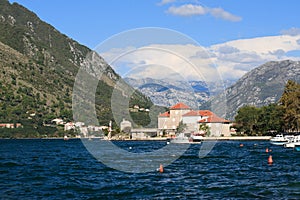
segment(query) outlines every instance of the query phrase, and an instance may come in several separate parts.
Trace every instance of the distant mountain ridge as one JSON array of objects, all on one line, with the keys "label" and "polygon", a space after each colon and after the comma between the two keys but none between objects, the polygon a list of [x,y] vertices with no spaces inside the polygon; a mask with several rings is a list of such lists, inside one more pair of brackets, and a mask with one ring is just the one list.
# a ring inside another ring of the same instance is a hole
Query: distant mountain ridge
[{"label": "distant mountain ridge", "polygon": [[154,104],[162,106],[169,107],[179,102],[183,102],[188,105],[196,109],[203,104],[208,101],[210,97],[218,94],[224,90],[226,86],[231,85],[234,81],[229,80],[224,83],[211,82],[197,81],[188,81],[173,79],[164,79],[164,80],[152,78],[139,78],[141,79],[127,77],[123,79],[127,82],[127,83],[140,91],[147,96],[152,100]]},{"label": "distant mountain ridge", "polygon": [[259,107],[278,102],[278,101],[282,94],[285,86],[288,80],[293,80],[299,83],[300,81],[300,61],[285,60],[283,61],[271,61],[264,64],[254,69],[247,73],[234,84],[230,87],[226,89],[223,93],[215,97],[208,103],[204,106],[209,107],[209,103],[214,102],[216,104],[222,103],[217,99],[221,99],[225,98],[227,103],[226,111],[228,119],[233,119],[238,109],[246,105],[251,105]]}]

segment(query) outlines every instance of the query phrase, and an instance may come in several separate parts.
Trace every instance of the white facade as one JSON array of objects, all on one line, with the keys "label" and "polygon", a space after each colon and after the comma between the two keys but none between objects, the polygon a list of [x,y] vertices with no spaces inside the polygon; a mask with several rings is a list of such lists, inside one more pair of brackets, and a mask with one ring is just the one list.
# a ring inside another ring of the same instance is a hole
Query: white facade
[{"label": "white facade", "polygon": [[179,103],[171,107],[169,112],[166,112],[158,116],[158,129],[161,136],[164,131],[169,135],[175,134],[177,128],[180,122],[186,125],[185,131],[191,133],[196,133],[194,134],[200,133],[201,135],[201,130],[199,130],[199,126],[203,123],[210,127],[211,132],[215,135],[222,136],[220,135],[227,136],[231,136],[230,127],[231,125],[229,121],[219,117],[212,112],[208,110],[200,110],[196,111],[192,110],[187,106],[181,103]]},{"label": "white facade", "polygon": [[75,130],[75,124],[73,122],[69,122],[65,124],[64,127],[64,131]]},{"label": "white facade", "polygon": [[160,135],[163,135],[164,131],[167,135],[172,136],[170,135],[175,135],[177,127],[182,120],[182,116],[187,113],[191,111],[191,110],[189,107],[182,103],[178,103],[170,108],[170,111],[163,113],[158,116],[158,130]]},{"label": "white facade", "polygon": [[123,131],[126,129],[127,129],[131,130],[132,126],[131,122],[127,120],[123,119],[123,120],[120,124],[120,130]]}]

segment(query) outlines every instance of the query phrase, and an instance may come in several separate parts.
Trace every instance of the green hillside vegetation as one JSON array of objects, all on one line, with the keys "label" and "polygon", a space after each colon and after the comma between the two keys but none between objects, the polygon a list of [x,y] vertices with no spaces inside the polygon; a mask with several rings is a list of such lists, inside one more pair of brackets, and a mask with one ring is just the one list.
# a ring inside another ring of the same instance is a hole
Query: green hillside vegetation
[{"label": "green hillside vegetation", "polygon": [[[40,20],[36,15],[17,3],[10,4],[7,0],[0,0],[0,123],[22,123],[28,132],[32,133],[31,136],[43,134],[43,129],[47,132],[53,134],[62,134],[56,129],[46,128],[42,125],[50,123],[53,118],[61,118],[65,121],[73,121],[72,108],[72,93],[75,77],[86,56],[91,50],[68,37],[62,34],[50,25]],[[99,124],[106,125],[113,119],[110,102],[111,95],[116,83],[121,80],[120,76],[114,72],[112,68],[103,60],[100,64],[103,75],[99,82],[96,97],[96,108]],[[146,97],[136,90],[131,96],[129,102],[129,106],[138,105],[145,108],[149,108],[153,105],[149,98]],[[148,124],[149,120],[148,113],[143,112],[136,116],[137,124],[142,125]],[[19,132],[16,130],[0,130],[0,132]],[[135,114],[132,116],[135,121]]]},{"label": "green hillside vegetation", "polygon": [[252,106],[245,106],[239,109],[237,114],[235,117],[236,127],[238,131],[243,133],[247,135],[270,135],[282,132],[299,133],[300,129],[300,84],[294,81],[290,80],[286,84],[284,91],[278,103],[274,104],[270,104],[259,108]]}]

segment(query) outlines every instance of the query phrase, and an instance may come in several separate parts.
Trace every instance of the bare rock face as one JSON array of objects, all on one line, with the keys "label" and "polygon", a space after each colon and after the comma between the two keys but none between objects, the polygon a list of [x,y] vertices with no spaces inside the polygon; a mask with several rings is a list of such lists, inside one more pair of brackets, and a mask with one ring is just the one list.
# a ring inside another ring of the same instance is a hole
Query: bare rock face
[{"label": "bare rock face", "polygon": [[211,94],[206,83],[202,81],[192,81],[186,82],[188,81],[174,80],[164,80],[149,78],[136,79],[132,78],[125,78],[124,80],[130,85],[137,89],[147,96],[151,99],[153,103],[160,106],[169,107],[179,102],[183,102],[191,107],[197,109],[198,105],[201,105],[201,103],[206,102]]},{"label": "bare rock face", "polygon": [[[252,70],[246,74],[241,78],[233,85],[225,90],[225,92],[219,95],[225,95],[227,103],[226,112],[228,118],[233,119],[238,109],[246,105],[251,105],[259,107],[272,103],[276,103],[280,98],[283,92],[285,85],[288,80],[293,80],[300,83],[300,61],[283,60],[285,61],[274,61],[268,62]],[[210,100],[217,104],[219,99],[223,99],[218,96]]]}]

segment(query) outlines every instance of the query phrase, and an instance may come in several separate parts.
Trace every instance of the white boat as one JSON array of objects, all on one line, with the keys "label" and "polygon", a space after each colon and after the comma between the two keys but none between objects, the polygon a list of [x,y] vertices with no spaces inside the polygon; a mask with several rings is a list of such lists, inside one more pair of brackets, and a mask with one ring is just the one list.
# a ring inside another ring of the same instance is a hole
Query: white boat
[{"label": "white boat", "polygon": [[288,142],[291,142],[294,138],[296,136],[292,135],[287,135],[283,136],[287,139],[288,139]]},{"label": "white boat", "polygon": [[176,137],[170,139],[170,142],[173,143],[183,143],[181,144],[186,143],[190,143],[189,137],[187,136],[183,133],[178,133],[180,134],[176,135]]},{"label": "white boat", "polygon": [[203,138],[203,136],[199,134],[192,134],[190,138],[190,141],[193,142],[202,142]]},{"label": "white boat", "polygon": [[295,146],[299,146],[300,144],[300,135],[296,135],[298,136],[294,136],[293,140],[284,144],[284,147],[287,148],[295,148]]},{"label": "white boat", "polygon": [[270,139],[270,143],[274,145],[283,145],[291,140],[288,140],[290,139],[284,136],[282,135],[284,134],[279,134],[274,137]]},{"label": "white boat", "polygon": [[184,134],[186,133],[179,133],[175,138],[172,138],[166,142],[169,143],[183,143],[181,144],[190,143],[196,143],[198,144],[202,142],[203,138],[203,136],[199,135],[191,135],[190,137],[190,133]]}]

